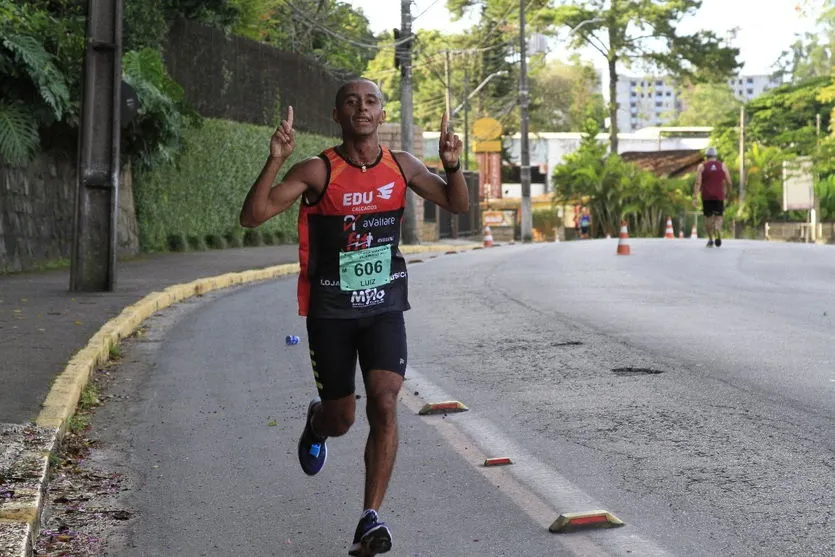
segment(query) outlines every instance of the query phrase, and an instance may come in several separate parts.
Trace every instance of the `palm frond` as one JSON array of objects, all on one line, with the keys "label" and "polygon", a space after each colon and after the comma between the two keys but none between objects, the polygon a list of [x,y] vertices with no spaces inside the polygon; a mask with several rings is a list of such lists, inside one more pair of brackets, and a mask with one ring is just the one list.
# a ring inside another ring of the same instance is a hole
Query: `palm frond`
[{"label": "palm frond", "polygon": [[17,62],[23,65],[24,69],[37,88],[42,98],[51,109],[56,119],[60,120],[64,114],[70,99],[70,93],[63,75],[53,62],[53,58],[34,37],[10,33],[2,37],[2,44],[15,55]]},{"label": "palm frond", "polygon": [[19,101],[0,100],[0,161],[12,166],[25,166],[33,157],[40,143],[37,119],[30,109],[23,103]]}]

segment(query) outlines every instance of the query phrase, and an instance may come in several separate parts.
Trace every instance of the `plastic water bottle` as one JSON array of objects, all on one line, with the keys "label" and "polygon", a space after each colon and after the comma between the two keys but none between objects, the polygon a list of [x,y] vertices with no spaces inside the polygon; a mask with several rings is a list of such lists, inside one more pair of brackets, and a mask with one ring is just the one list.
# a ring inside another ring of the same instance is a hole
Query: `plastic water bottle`
[{"label": "plastic water bottle", "polygon": [[285,340],[288,346],[295,345],[299,344],[300,340],[298,336],[291,335],[287,335]]}]

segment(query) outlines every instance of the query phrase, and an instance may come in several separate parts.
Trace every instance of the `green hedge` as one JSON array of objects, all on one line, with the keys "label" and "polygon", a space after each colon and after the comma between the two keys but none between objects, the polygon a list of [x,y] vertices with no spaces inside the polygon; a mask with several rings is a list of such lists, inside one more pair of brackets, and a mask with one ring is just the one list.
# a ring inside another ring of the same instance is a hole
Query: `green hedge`
[{"label": "green hedge", "polygon": [[[215,248],[223,237],[229,246],[240,245],[245,231],[239,224],[239,213],[246,194],[261,170],[268,154],[272,128],[219,120],[205,119],[201,125],[185,129],[184,138],[185,148],[175,163],[140,172],[136,175],[134,192],[142,251],[152,252],[170,250],[172,242],[179,246],[182,238],[201,239],[198,249],[205,249],[205,243]],[[297,206],[259,226],[261,233],[288,243],[297,242]],[[305,134],[297,132],[295,153],[279,173],[279,178],[296,162],[313,155],[336,143],[337,139]]]}]

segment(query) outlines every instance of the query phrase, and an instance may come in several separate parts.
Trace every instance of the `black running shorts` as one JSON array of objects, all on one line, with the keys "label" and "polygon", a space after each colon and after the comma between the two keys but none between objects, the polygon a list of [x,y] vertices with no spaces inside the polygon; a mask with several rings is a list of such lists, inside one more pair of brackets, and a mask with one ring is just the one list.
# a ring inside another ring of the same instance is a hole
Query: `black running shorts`
[{"label": "black running shorts", "polygon": [[355,373],[358,358],[363,375],[375,370],[388,370],[405,377],[407,361],[407,345],[403,312],[396,311],[357,319],[345,319],[307,318],[307,329],[311,360],[318,391],[322,400],[332,400],[355,394]]},{"label": "black running shorts", "polygon": [[713,216],[723,216],[724,210],[724,200],[711,200],[703,199],[702,202],[703,208],[703,212],[704,216],[708,217]]}]

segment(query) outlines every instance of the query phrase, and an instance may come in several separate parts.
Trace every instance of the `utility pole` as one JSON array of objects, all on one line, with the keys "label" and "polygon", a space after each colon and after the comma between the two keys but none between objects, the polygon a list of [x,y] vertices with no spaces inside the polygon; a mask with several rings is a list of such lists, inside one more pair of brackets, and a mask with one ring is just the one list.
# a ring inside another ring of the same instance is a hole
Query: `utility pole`
[{"label": "utility pole", "polygon": [[[401,24],[400,43],[395,47],[399,53],[399,59],[401,74],[400,102],[401,106],[401,147],[403,151],[411,152],[413,148],[413,114],[411,37],[412,33],[411,0],[401,0]],[[420,201],[417,195],[411,188],[407,188],[407,198],[404,213],[402,232],[402,243],[407,244],[420,244],[418,229],[416,206]]]},{"label": "utility pole", "polygon": [[464,96],[464,127],[463,134],[464,132],[463,155],[463,168],[465,171],[469,170],[469,117],[469,69],[465,67]]},{"label": "utility pole", "polygon": [[530,159],[528,135],[528,96],[525,29],[525,0],[520,0],[520,113],[521,157],[520,166],[521,196],[521,240],[526,243],[532,241],[532,221],[531,188]]},{"label": "utility pole", "polygon": [[115,291],[117,235],[118,231],[118,193],[120,178],[120,152],[121,130],[120,120],[122,69],[122,0],[88,0],[86,36],[86,48],[83,73],[83,95],[79,139],[78,172],[69,287],[71,291]]},{"label": "utility pole", "polygon": [[[453,115],[451,99],[451,75],[450,50],[445,50],[445,71],[446,91],[445,95],[446,111],[448,118],[448,131],[454,133]],[[455,214],[451,214],[451,238],[458,238],[459,226],[459,216]]]},{"label": "utility pole", "polygon": [[446,111],[449,118],[449,126],[452,130],[452,118],[451,93],[451,80],[450,57],[450,50],[445,50],[445,97]]},{"label": "utility pole", "polygon": [[744,202],[745,188],[745,110],[744,106],[740,106],[740,128],[739,151],[739,199],[740,203]]}]

